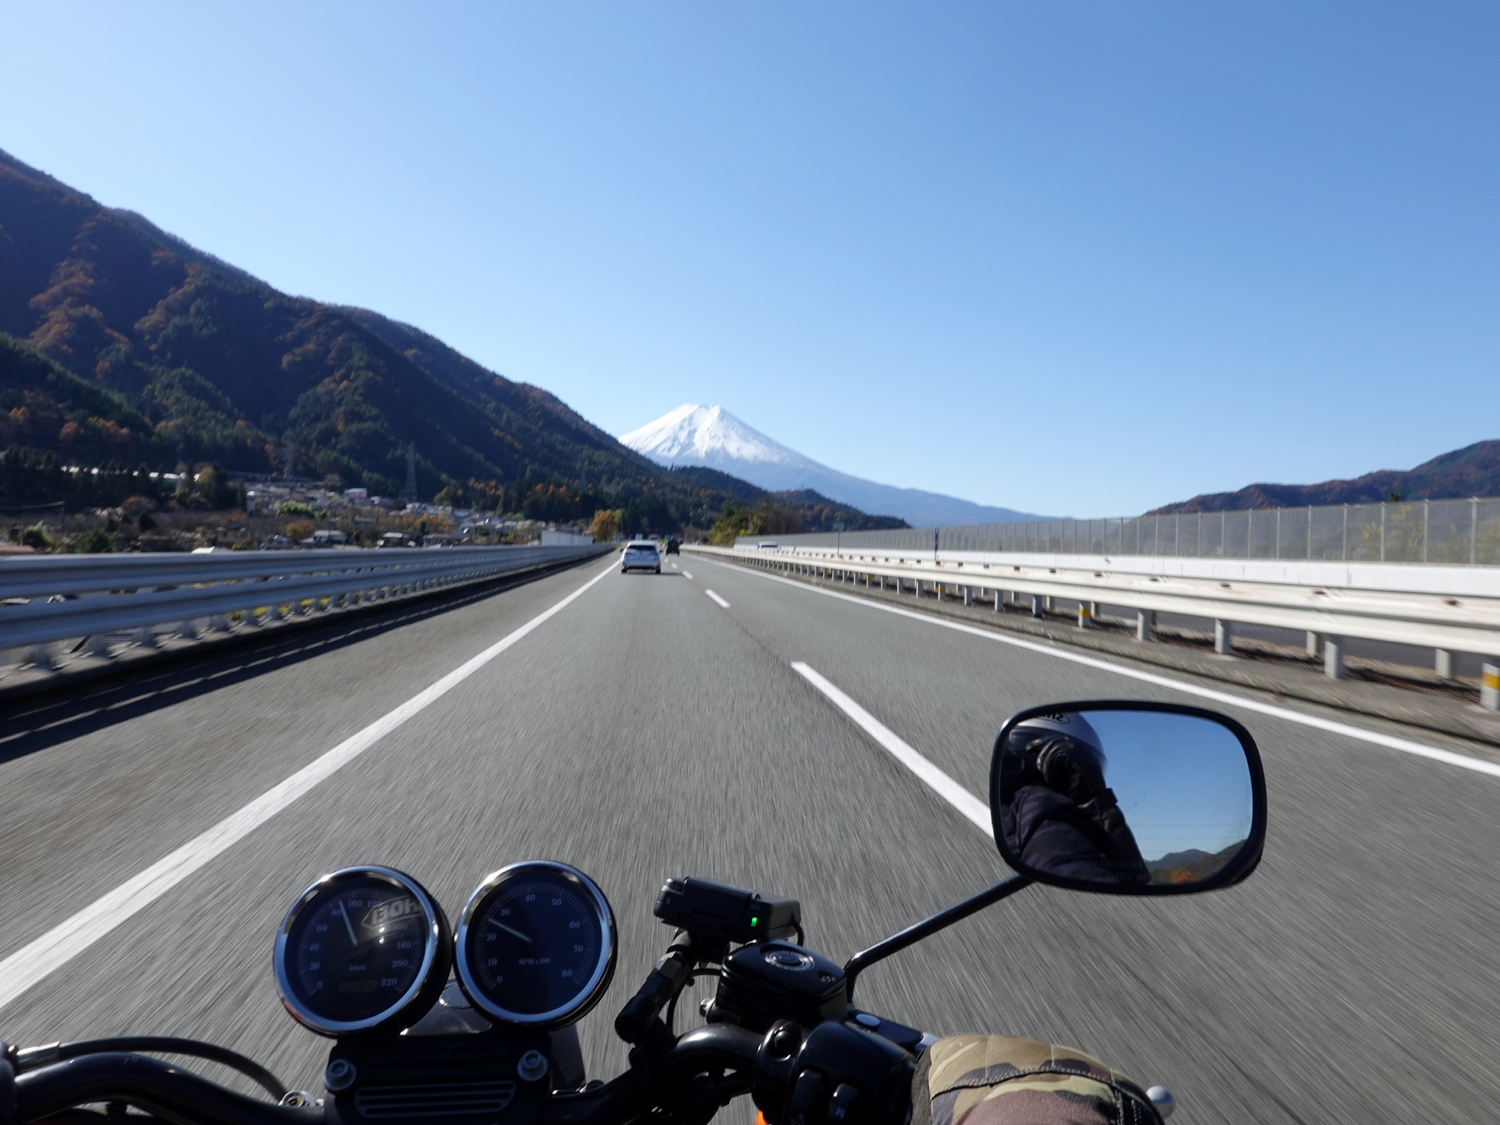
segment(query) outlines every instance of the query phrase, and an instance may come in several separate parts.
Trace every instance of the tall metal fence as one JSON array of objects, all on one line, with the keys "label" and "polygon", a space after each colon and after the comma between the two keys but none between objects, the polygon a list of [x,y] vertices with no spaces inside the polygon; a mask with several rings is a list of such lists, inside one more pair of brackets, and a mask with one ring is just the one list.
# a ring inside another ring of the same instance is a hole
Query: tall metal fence
[{"label": "tall metal fence", "polygon": [[1500,566],[1500,499],[1469,499],[1250,510],[1075,520],[1062,520],[881,531],[742,537],[737,545],[752,547],[772,540],[784,546],[835,547],[857,551],[959,551],[1386,562]]}]

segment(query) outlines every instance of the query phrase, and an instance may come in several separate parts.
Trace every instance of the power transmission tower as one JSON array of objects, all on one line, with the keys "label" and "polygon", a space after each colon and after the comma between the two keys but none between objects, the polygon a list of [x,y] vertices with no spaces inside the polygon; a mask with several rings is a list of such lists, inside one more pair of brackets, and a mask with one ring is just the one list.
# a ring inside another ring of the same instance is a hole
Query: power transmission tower
[{"label": "power transmission tower", "polygon": [[408,461],[406,482],[403,494],[404,501],[409,505],[415,505],[418,500],[416,477],[416,468],[415,445],[411,442],[408,449]]}]

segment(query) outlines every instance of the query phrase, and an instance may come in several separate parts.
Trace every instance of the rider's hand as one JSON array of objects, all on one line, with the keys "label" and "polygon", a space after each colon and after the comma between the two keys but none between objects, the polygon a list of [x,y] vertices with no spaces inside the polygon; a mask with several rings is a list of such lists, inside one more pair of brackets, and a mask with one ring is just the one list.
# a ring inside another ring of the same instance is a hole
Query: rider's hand
[{"label": "rider's hand", "polygon": [[1080,1051],[1021,1038],[961,1034],[940,1040],[920,1059],[913,1082],[911,1125],[1160,1125],[1162,1120],[1142,1089],[1129,1079]]}]

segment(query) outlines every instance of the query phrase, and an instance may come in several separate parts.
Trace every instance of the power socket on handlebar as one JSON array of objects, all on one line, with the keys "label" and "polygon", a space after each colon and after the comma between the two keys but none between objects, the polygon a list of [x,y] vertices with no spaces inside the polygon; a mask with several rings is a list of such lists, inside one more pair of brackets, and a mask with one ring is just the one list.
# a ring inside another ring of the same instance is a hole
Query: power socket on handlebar
[{"label": "power socket on handlebar", "polygon": [[800,903],[795,899],[779,896],[770,896],[701,878],[670,878],[661,889],[653,913],[664,922],[686,931],[707,945],[743,944],[773,938],[784,938],[800,934],[801,916]]}]

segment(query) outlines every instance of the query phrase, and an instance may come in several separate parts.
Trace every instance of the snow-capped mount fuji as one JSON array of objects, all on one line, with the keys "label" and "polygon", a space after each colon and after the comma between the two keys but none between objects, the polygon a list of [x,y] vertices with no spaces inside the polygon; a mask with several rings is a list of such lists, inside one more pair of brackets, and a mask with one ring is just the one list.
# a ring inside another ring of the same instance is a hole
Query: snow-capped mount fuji
[{"label": "snow-capped mount fuji", "polygon": [[876,483],[831,469],[781,444],[751,428],[718,405],[686,404],[619,438],[622,444],[665,466],[706,466],[733,475],[769,491],[810,489],[830,499],[854,506],[870,514],[900,517],[915,527],[1023,521],[1040,517],[1003,508],[986,506],[946,495]]}]

